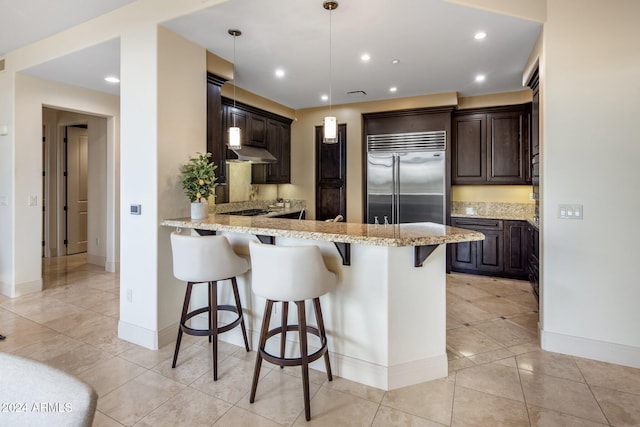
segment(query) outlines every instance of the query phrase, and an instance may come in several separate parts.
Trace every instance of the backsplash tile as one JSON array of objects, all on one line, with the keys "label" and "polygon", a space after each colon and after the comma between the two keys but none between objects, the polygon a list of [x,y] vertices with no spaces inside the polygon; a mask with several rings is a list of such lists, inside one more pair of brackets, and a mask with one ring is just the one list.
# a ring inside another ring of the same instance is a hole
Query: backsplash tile
[{"label": "backsplash tile", "polygon": [[514,203],[492,202],[480,202],[452,201],[451,216],[472,216],[502,219],[528,220],[534,216],[535,207],[534,203]]}]

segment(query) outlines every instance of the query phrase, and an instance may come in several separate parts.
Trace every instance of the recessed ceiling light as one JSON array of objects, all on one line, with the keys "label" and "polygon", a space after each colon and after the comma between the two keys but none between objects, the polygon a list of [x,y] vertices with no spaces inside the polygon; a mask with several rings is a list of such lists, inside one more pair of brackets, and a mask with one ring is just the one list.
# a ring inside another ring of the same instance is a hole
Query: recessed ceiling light
[{"label": "recessed ceiling light", "polygon": [[475,77],[475,81],[477,82],[481,82],[485,81],[486,76],[480,74]]},{"label": "recessed ceiling light", "polygon": [[114,76],[107,76],[106,78],[105,76],[105,81],[109,82],[110,83],[119,83],[120,81],[120,79]]},{"label": "recessed ceiling light", "polygon": [[486,33],[481,31],[482,32],[477,32],[474,36],[474,37],[476,40],[480,40],[486,38],[487,34]]},{"label": "recessed ceiling light", "polygon": [[321,100],[326,101],[329,99],[328,95],[324,94],[321,96]]},{"label": "recessed ceiling light", "polygon": [[397,92],[397,87],[393,86],[395,87],[390,87],[389,91],[392,92]]},{"label": "recessed ceiling light", "polygon": [[276,69],[275,73],[276,77],[281,78],[283,78],[285,75],[285,71],[282,69]]},{"label": "recessed ceiling light", "polygon": [[362,61],[365,62],[369,61],[371,59],[370,55],[365,53],[365,54],[362,55],[361,58]]},{"label": "recessed ceiling light", "polygon": [[392,64],[399,64],[400,62],[400,60],[398,59],[393,59],[392,62]]}]

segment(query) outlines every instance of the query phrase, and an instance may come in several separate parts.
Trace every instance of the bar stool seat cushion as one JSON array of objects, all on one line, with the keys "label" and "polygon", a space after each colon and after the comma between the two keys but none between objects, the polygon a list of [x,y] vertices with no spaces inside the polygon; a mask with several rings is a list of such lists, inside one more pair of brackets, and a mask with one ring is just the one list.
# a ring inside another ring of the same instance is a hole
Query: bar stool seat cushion
[{"label": "bar stool seat cushion", "polygon": [[241,275],[247,272],[250,267],[247,260],[235,254],[229,242],[225,236],[196,236],[182,235],[173,231],[171,235],[171,243],[173,250],[173,267],[174,275],[177,279],[187,282],[200,283],[227,279]]},{"label": "bar stool seat cushion", "polygon": [[300,301],[316,298],[332,290],[337,282],[335,273],[328,270],[325,265],[319,247],[315,246],[285,246],[265,245],[251,240],[250,247],[252,270],[252,288],[254,293],[264,298],[276,301]]}]

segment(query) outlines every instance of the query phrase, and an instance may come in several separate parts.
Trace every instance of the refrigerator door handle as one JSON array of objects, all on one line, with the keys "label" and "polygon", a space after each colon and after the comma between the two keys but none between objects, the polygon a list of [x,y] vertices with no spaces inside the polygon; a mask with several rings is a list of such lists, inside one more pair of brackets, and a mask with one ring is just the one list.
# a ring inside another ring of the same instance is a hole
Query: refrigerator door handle
[{"label": "refrigerator door handle", "polygon": [[393,211],[394,213],[394,218],[392,218],[392,224],[400,224],[400,207],[401,203],[400,198],[400,159],[398,154],[395,154],[394,157],[394,191],[395,199]]}]

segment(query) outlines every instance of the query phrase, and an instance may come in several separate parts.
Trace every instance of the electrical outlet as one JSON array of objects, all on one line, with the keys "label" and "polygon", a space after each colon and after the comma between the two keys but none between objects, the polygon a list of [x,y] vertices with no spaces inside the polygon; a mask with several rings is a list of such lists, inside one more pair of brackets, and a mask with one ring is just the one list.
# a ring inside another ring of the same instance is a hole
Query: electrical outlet
[{"label": "electrical outlet", "polygon": [[131,303],[132,301],[132,289],[127,289],[126,292],[126,296],[127,302]]},{"label": "electrical outlet", "polygon": [[96,246],[98,247],[100,243],[100,238],[98,237],[96,237],[95,242]]},{"label": "electrical outlet", "polygon": [[28,197],[28,206],[37,206],[37,196],[33,195],[29,196]]},{"label": "electrical outlet", "polygon": [[5,196],[0,196],[0,206],[5,206],[9,205],[7,203],[7,197]]}]

